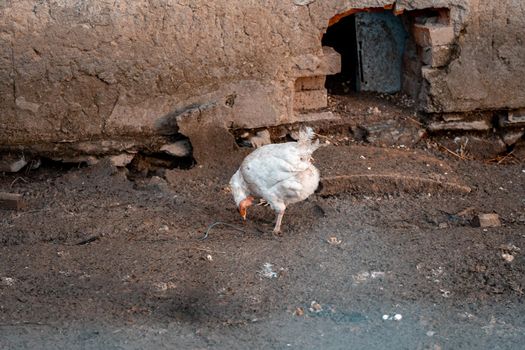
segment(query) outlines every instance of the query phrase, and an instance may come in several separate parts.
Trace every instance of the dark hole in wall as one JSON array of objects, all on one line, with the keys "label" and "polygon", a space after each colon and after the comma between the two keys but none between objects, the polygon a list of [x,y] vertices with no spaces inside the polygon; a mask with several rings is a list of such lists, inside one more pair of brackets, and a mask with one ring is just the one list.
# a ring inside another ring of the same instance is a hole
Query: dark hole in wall
[{"label": "dark hole in wall", "polygon": [[322,45],[332,47],[341,55],[341,72],[335,75],[327,76],[326,87],[331,94],[345,94],[351,91],[356,91],[357,73],[357,63],[358,59],[357,54],[357,46],[355,26],[355,16],[351,15],[343,18],[338,22],[329,27],[322,40]]},{"label": "dark hole in wall", "polygon": [[155,152],[151,153],[147,152],[140,152],[134,157],[132,161],[127,167],[130,172],[129,177],[131,180],[142,177],[158,176],[163,177],[166,169],[177,169],[188,170],[195,166],[195,161],[192,156],[182,157],[178,157],[160,152]]},{"label": "dark hole in wall", "polygon": [[46,157],[42,157],[37,160],[31,162],[25,167],[26,172],[31,166],[34,162],[38,162],[38,168],[34,169],[44,169],[51,170],[59,172],[66,172],[72,170],[89,167],[90,163],[89,165],[87,161],[79,161],[55,160]]},{"label": "dark hole in wall", "polygon": [[322,45],[333,47],[341,56],[341,73],[327,77],[326,86],[330,94],[347,94],[353,91],[367,91],[385,93],[395,93],[401,91],[403,79],[403,59],[405,52],[406,39],[409,37],[402,19],[391,11],[375,11],[369,12],[365,11],[350,15],[341,19],[336,23],[329,26],[322,40]]}]

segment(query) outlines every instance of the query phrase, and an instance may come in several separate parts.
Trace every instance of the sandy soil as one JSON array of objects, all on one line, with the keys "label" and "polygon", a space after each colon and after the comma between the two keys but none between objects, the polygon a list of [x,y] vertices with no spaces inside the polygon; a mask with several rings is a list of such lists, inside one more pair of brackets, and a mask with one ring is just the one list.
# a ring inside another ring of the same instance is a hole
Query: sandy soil
[{"label": "sandy soil", "polygon": [[[117,170],[103,163],[90,168],[71,169],[44,167],[28,173],[1,176],[0,189],[24,194],[29,206],[23,211],[0,211],[0,349],[201,349],[208,348],[337,349],[362,348],[373,349],[521,349],[525,340],[525,166],[521,164],[492,164],[474,161],[461,161],[421,148],[420,153],[446,163],[464,183],[472,188],[471,193],[365,193],[344,193],[334,196],[316,195],[289,208],[284,219],[284,236],[276,238],[270,234],[274,218],[270,208],[259,206],[249,212],[249,222],[243,226],[225,185],[246,152],[239,152],[213,165],[199,165],[191,170],[168,170],[166,179],[137,177],[131,181],[124,170]],[[470,224],[476,213],[499,213],[502,227],[478,228]],[[246,233],[216,225],[207,240],[199,240],[208,226],[218,221],[239,225]],[[378,162],[371,167],[384,170],[388,163]],[[429,171],[406,164],[413,173]],[[337,145],[325,157],[337,156]]]}]

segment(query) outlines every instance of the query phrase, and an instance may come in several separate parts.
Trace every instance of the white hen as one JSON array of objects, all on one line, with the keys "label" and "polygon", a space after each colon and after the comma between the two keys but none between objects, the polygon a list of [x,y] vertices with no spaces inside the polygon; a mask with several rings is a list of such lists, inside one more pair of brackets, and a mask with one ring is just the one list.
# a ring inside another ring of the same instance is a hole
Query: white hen
[{"label": "white hen", "polygon": [[254,197],[263,198],[276,213],[276,221],[274,233],[279,234],[281,229],[281,224],[285,209],[290,204],[304,200],[312,194],[318,187],[320,176],[318,169],[311,162],[313,153],[319,146],[319,141],[311,142],[314,134],[312,128],[305,128],[300,131],[298,142],[291,142],[279,144],[271,144],[260,147],[246,157],[237,171],[230,180],[230,184],[235,202],[243,219],[246,219],[246,208],[253,204]]}]

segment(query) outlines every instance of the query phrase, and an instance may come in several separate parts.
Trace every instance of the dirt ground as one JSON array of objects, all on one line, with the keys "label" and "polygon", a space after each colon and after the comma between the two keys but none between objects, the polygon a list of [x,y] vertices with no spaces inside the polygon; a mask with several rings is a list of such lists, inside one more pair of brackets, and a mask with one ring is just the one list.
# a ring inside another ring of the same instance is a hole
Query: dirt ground
[{"label": "dirt ground", "polygon": [[[214,164],[198,165],[190,170],[170,170],[162,177],[133,177],[103,162],[89,168],[59,168],[47,166],[26,173],[0,176],[0,189],[23,194],[29,206],[21,211],[0,211],[0,349],[235,349],[258,348],[285,349],[522,349],[525,341],[525,164],[500,164],[458,159],[421,146],[419,152],[445,163],[471,189],[471,193],[394,191],[390,193],[359,191],[328,196],[318,194],[289,208],[284,216],[282,237],[272,237],[273,212],[262,205],[248,212],[249,222],[243,227],[226,184],[246,152],[231,155]],[[477,213],[498,213],[503,225],[493,228],[474,227],[471,222]],[[199,240],[208,226],[218,220],[241,227],[245,233],[220,224],[211,229],[208,240]],[[333,144],[324,157],[337,156],[339,146]],[[413,173],[428,171],[413,164],[405,164]],[[370,167],[384,170],[388,163],[377,162]]]}]

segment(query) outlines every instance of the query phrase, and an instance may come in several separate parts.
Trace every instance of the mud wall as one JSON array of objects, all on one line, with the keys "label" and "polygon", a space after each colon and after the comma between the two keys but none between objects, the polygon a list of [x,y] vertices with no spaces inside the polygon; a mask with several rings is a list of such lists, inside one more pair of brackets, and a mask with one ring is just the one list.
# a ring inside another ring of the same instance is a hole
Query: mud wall
[{"label": "mud wall", "polygon": [[506,109],[516,109],[525,106],[525,81],[523,77],[525,70],[525,39],[523,35],[523,29],[525,25],[525,2],[518,0],[486,1],[480,0],[470,0],[465,24],[457,40],[458,48],[457,58],[445,69],[429,73],[427,77],[430,87],[427,101],[423,105],[430,111],[456,112],[461,111]]},{"label": "mud wall", "polygon": [[[521,35],[525,16],[523,3],[519,0],[493,2],[476,0],[399,0],[322,1],[308,0],[267,1],[249,0],[210,1],[192,0],[0,0],[0,145],[72,144],[88,143],[83,152],[100,152],[97,141],[130,138],[131,142],[119,148],[133,147],[152,135],[170,135],[179,131],[180,116],[189,110],[194,125],[212,120],[223,125],[249,128],[293,122],[302,119],[293,108],[294,84],[297,77],[313,75],[326,69],[327,57],[321,46],[321,38],[331,18],[353,8],[385,7],[399,12],[423,8],[448,8],[460,50],[448,66],[428,70],[424,76],[427,82],[421,94],[420,109],[432,112],[466,111],[476,109],[505,109],[525,106],[525,83],[523,79],[525,50]],[[104,150],[111,151],[112,144],[105,142]]]}]

